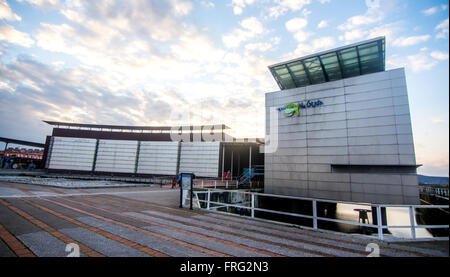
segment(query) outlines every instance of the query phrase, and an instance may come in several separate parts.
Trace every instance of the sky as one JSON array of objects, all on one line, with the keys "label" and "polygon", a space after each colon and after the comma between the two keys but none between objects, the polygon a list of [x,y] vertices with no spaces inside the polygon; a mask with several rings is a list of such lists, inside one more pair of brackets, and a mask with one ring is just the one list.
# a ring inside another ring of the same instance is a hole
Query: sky
[{"label": "sky", "polygon": [[237,137],[264,137],[265,111],[264,105],[265,93],[279,90],[268,69],[269,65],[380,36],[386,36],[386,69],[405,67],[417,163],[422,164],[417,173],[438,176],[449,176],[449,71],[449,0],[252,0],[124,0],[92,1],[70,0],[0,0],[0,136],[44,143],[52,128],[41,120],[122,125],[226,124],[232,128],[229,133]]}]

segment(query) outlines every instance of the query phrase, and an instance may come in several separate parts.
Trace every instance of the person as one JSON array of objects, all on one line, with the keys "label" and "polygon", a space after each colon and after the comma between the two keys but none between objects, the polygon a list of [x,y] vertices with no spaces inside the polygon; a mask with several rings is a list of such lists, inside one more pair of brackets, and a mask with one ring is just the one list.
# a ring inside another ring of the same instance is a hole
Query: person
[{"label": "person", "polygon": [[179,174],[178,177],[178,186],[181,187],[181,174]]},{"label": "person", "polygon": [[231,172],[229,171],[228,170],[226,178],[227,180],[231,180]]},{"label": "person", "polygon": [[174,176],[172,182],[172,189],[175,188],[176,188],[177,182],[177,178],[178,177]]}]

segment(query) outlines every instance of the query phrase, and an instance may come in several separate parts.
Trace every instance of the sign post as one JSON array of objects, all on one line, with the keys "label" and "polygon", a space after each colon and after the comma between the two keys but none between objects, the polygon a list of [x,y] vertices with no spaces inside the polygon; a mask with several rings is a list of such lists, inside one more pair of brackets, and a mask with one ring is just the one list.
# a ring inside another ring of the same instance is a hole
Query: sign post
[{"label": "sign post", "polygon": [[183,208],[185,201],[187,197],[188,191],[190,191],[190,208],[192,211],[193,207],[193,180],[195,177],[195,175],[191,173],[181,173],[181,177],[180,196],[180,208]]}]

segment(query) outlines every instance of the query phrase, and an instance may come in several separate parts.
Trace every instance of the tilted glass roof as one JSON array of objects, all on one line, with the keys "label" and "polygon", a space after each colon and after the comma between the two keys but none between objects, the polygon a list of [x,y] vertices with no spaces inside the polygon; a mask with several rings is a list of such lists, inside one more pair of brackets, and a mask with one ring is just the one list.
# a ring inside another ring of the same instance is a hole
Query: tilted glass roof
[{"label": "tilted glass roof", "polygon": [[380,37],[350,45],[335,49],[322,52],[297,59],[269,66],[271,72],[278,84],[281,90],[323,83],[376,72],[385,71],[385,37]]}]

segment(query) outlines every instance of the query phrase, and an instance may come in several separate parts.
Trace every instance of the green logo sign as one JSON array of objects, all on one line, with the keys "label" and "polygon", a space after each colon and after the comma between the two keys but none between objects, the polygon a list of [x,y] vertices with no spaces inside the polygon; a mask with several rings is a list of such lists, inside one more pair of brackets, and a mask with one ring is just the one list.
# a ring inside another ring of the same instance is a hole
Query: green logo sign
[{"label": "green logo sign", "polygon": [[292,116],[293,114],[297,114],[295,115],[300,116],[300,109],[313,108],[314,108],[324,104],[323,103],[321,100],[318,100],[314,101],[308,100],[305,106],[304,102],[292,103],[289,104],[284,107],[278,108],[278,111],[281,111],[288,116]]}]

